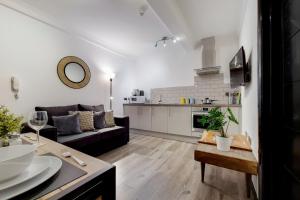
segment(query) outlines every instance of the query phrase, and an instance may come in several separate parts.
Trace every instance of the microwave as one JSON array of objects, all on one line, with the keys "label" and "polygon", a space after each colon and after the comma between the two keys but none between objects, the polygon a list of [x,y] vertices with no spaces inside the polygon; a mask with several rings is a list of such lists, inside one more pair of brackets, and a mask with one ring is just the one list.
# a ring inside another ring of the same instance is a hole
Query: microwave
[{"label": "microwave", "polygon": [[130,103],[145,103],[146,99],[145,96],[134,96],[130,97]]}]

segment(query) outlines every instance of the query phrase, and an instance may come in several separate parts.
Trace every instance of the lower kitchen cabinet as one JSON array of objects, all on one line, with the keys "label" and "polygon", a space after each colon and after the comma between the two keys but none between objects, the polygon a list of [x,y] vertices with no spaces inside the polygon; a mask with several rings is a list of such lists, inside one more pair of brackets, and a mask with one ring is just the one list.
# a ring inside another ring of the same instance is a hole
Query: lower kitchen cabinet
[{"label": "lower kitchen cabinet", "polygon": [[[192,107],[188,106],[169,106],[159,105],[155,106],[143,105],[124,105],[124,114],[129,116],[130,120],[130,128],[157,132],[173,134],[188,136],[200,137],[202,133],[198,132],[192,132]],[[241,107],[230,107],[236,117],[239,121],[239,125],[233,124],[232,122],[228,128],[228,133],[237,134],[242,132],[241,127],[242,122]],[[223,112],[228,107],[222,107]],[[197,107],[197,109],[202,109],[201,107]]]},{"label": "lower kitchen cabinet", "polygon": [[151,131],[151,123],[152,119],[151,114],[151,107],[149,106],[124,106],[124,114],[128,116],[129,116],[130,122],[130,128],[136,129],[147,130]]},{"label": "lower kitchen cabinet", "polygon": [[151,120],[152,122],[151,110],[151,106],[138,106],[137,109],[137,121],[138,123],[136,127],[138,129],[151,131],[152,124]]},{"label": "lower kitchen cabinet", "polygon": [[186,107],[176,106],[172,107],[173,106],[169,107],[168,126],[168,133],[182,135],[191,136],[191,107]]},{"label": "lower kitchen cabinet", "polygon": [[137,129],[138,127],[138,118],[137,114],[138,106],[124,106],[123,108],[124,110],[124,114],[128,116],[129,116],[130,122],[130,126],[129,124],[130,128],[132,128]]},{"label": "lower kitchen cabinet", "polygon": [[168,123],[169,107],[163,106],[152,106],[151,109],[152,125],[152,129],[150,130],[157,132],[167,133],[168,131]]}]

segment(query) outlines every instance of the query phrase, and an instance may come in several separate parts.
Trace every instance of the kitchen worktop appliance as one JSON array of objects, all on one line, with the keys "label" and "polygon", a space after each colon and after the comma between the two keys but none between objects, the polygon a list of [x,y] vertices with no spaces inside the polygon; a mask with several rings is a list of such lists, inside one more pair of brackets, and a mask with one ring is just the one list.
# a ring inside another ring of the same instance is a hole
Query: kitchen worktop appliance
[{"label": "kitchen worktop appliance", "polygon": [[214,104],[212,103],[218,100],[212,99],[211,99],[207,97],[208,98],[205,98],[201,100],[202,104]]},{"label": "kitchen worktop appliance", "polygon": [[194,111],[192,111],[192,132],[198,132],[202,133],[206,128],[207,130],[208,124],[204,124],[204,126],[201,122],[200,124],[200,121],[203,117],[208,115],[208,113],[211,108],[209,107],[203,107],[198,110]]}]

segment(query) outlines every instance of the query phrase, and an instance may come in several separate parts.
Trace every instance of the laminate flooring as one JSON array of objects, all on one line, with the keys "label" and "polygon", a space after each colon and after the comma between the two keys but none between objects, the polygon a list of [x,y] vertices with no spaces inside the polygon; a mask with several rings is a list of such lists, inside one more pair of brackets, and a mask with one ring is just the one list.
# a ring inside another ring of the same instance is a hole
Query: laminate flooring
[{"label": "laminate flooring", "polygon": [[130,143],[100,156],[98,158],[113,164],[116,166],[116,178],[117,200],[242,200],[247,199],[246,195],[245,178],[243,173],[238,172],[206,164],[205,177],[205,182],[201,183],[201,170],[200,163],[195,161],[193,157],[196,144],[161,138],[131,133]]}]

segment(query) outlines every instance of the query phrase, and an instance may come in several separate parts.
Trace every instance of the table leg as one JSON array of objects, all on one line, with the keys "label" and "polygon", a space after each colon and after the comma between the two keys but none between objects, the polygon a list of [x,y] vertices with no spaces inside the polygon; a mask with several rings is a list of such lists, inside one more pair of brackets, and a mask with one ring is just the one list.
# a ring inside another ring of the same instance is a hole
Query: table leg
[{"label": "table leg", "polygon": [[246,173],[245,175],[246,179],[246,187],[247,197],[250,198],[251,188],[251,174]]},{"label": "table leg", "polygon": [[205,163],[203,162],[201,162],[201,181],[204,182],[205,168]]}]

